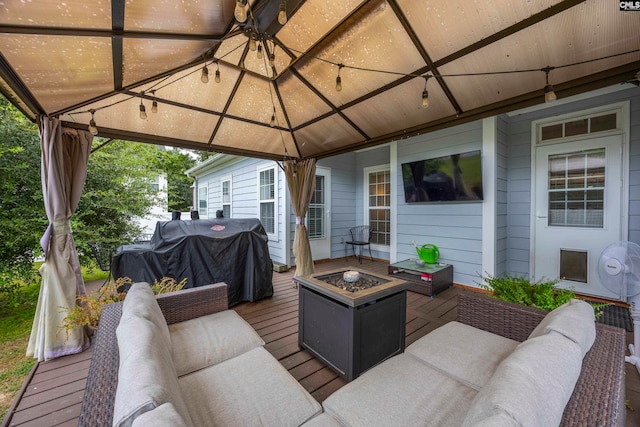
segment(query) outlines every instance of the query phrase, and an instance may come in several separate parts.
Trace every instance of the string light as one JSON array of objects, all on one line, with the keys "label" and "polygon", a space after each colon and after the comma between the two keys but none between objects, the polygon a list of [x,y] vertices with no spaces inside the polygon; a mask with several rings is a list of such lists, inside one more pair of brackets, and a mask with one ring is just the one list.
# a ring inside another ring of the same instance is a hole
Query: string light
[{"label": "string light", "polygon": [[342,89],[342,83],[340,73],[341,70],[344,65],[343,64],[339,64],[338,67],[339,67],[338,74],[336,78],[336,91],[340,92]]},{"label": "string light", "polygon": [[91,114],[91,118],[89,124],[88,129],[91,134],[95,136],[98,134],[98,129],[95,122],[94,117],[95,110],[93,109],[89,110],[89,111]]},{"label": "string light", "polygon": [[251,33],[249,39],[249,48],[251,51],[255,51],[257,50],[256,35],[253,33]]},{"label": "string light", "polygon": [[269,56],[269,65],[272,67],[276,66],[275,65],[275,54],[272,52]]},{"label": "string light", "polygon": [[545,100],[546,103],[554,101],[558,98],[557,97],[551,84],[549,84],[549,75],[550,71],[554,69],[554,67],[547,66],[541,70],[545,72],[546,80],[546,84],[544,88]]},{"label": "string light", "polygon": [[278,21],[281,25],[285,25],[287,22],[286,1],[287,0],[281,0],[279,6]]},{"label": "string light", "polygon": [[209,74],[207,66],[206,67],[206,63],[202,69],[201,76],[201,81],[206,84],[209,80]]},{"label": "string light", "polygon": [[234,17],[235,15],[236,20],[242,23],[246,22],[247,18],[247,12],[246,10],[247,0],[237,0],[234,12]]},{"label": "string light", "polygon": [[158,109],[158,105],[157,101],[155,97],[155,90],[150,91],[152,92],[153,98],[151,112],[153,113],[157,113]]},{"label": "string light", "polygon": [[273,108],[273,113],[271,117],[270,126],[271,128],[275,127],[276,122],[276,118],[275,105]]},{"label": "string light", "polygon": [[257,47],[257,59],[261,60],[262,59],[263,59],[262,45],[260,43]]},{"label": "string light", "polygon": [[141,92],[140,101],[139,111],[139,115],[140,119],[145,120],[147,119],[147,116],[146,109],[144,105],[142,100],[143,98],[142,97],[144,94],[144,92]]},{"label": "string light", "polygon": [[422,108],[427,108],[429,105],[429,97],[427,88],[427,84],[428,80],[431,76],[430,75],[426,75],[424,76],[425,80],[425,84],[424,89],[422,93]]},{"label": "string light", "polygon": [[221,79],[219,67],[218,63],[216,61],[215,81],[216,83],[220,83],[221,81]]}]

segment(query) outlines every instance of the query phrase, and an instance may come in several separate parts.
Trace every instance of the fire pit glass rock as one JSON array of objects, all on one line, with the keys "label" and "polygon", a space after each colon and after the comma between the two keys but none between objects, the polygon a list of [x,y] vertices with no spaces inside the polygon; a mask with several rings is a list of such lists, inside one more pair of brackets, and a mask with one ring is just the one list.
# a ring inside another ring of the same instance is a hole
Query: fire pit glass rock
[{"label": "fire pit glass rock", "polygon": [[[381,284],[389,282],[389,280],[387,280],[360,272],[351,270],[347,271],[342,271],[330,274],[315,277],[316,279],[346,291],[354,293],[358,291],[372,288]],[[353,276],[353,272],[358,273],[355,281],[350,280],[349,276]]]}]

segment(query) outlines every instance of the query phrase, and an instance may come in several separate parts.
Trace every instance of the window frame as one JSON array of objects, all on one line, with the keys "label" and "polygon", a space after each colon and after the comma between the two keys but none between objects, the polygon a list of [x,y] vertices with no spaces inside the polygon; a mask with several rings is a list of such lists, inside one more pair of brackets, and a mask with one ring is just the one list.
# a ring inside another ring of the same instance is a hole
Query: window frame
[{"label": "window frame", "polygon": [[[278,168],[275,166],[262,166],[258,167],[256,176],[257,182],[257,216],[263,225],[264,226],[261,215],[261,205],[267,203],[273,203],[274,209],[274,219],[273,232],[269,232],[265,227],[265,231],[270,238],[277,240],[278,230],[278,217],[279,213],[278,198],[278,182],[279,178],[278,173]],[[273,170],[273,199],[261,199],[261,174],[269,170]]]},{"label": "window frame", "polygon": [[[203,184],[198,184],[197,191],[197,209],[199,217],[203,219],[207,219],[209,217],[208,213],[209,209],[209,201],[208,182]],[[204,214],[200,205],[201,200],[204,200],[206,205]],[[203,190],[205,191],[205,195],[204,199],[201,199],[201,191]]]},{"label": "window frame", "polygon": [[[232,176],[226,176],[221,178],[220,183],[220,192],[221,206],[223,213],[227,204],[229,207],[229,213],[228,217],[225,213],[225,218],[231,218],[233,211],[232,206],[233,208],[233,193],[232,180]],[[229,183],[228,187],[229,191],[228,196],[229,194],[229,201],[227,202],[224,201],[224,185],[227,181]]]},{"label": "window frame", "polygon": [[[369,187],[370,183],[369,176],[371,173],[384,172],[389,172],[390,184],[391,186],[391,168],[389,164],[366,167],[363,170],[364,174],[363,183],[364,202],[363,207],[363,224],[370,225],[370,217],[369,210],[372,208],[369,203]],[[391,237],[393,232],[392,227],[392,222],[391,211],[393,206],[393,202],[391,199],[391,190],[389,196],[389,206],[384,207],[374,206],[375,209],[389,209],[389,233]],[[391,238],[388,246],[376,243],[372,243],[371,246],[372,250],[376,250],[380,252],[390,253],[391,249]]]}]

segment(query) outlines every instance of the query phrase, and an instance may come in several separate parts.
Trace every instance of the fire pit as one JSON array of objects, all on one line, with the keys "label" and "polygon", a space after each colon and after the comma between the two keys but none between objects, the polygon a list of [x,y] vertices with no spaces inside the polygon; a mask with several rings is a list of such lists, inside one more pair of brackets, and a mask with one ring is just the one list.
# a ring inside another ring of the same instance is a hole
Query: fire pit
[{"label": "fire pit", "polygon": [[[294,281],[299,285],[299,344],[325,363],[349,382],[368,369],[389,357],[402,352],[405,344],[406,298],[407,283],[401,280],[387,277],[351,267],[303,277],[295,277]],[[357,271],[359,278],[354,281],[345,280],[345,272]]]}]

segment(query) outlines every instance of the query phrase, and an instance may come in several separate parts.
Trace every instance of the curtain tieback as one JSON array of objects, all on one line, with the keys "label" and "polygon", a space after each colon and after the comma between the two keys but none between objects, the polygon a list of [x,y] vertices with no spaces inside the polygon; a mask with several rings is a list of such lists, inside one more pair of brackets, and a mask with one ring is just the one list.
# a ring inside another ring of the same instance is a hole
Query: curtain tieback
[{"label": "curtain tieback", "polygon": [[304,216],[300,217],[301,216],[296,216],[296,225],[300,224],[304,224]]},{"label": "curtain tieback", "polygon": [[55,235],[66,234],[70,234],[72,233],[69,220],[58,220],[53,222],[52,227],[53,225],[53,234]]}]

